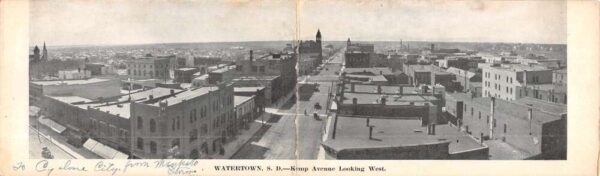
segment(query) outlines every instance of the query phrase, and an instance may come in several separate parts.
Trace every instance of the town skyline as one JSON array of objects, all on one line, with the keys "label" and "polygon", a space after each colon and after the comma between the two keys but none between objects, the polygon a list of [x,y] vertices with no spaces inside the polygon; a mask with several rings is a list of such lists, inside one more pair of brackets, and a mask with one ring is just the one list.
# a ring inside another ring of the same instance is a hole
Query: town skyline
[{"label": "town skyline", "polygon": [[[174,43],[239,42],[250,41],[289,41],[310,39],[314,37],[314,31],[319,29],[328,35],[326,41],[345,41],[348,37],[356,41],[430,41],[453,42],[482,42],[560,44],[566,44],[566,19],[564,2],[522,2],[516,3],[494,2],[479,3],[473,2],[447,3],[429,3],[410,1],[401,4],[388,2],[374,3],[353,3],[322,1],[313,1],[300,3],[271,1],[245,2],[218,1],[214,2],[186,2],[176,3],[137,1],[123,2],[75,2],[69,3],[49,1],[35,1],[30,4],[31,8],[30,24],[31,28],[30,43],[34,44],[52,40],[50,46],[79,45],[116,45]],[[546,8],[533,10],[529,7],[543,6]],[[264,8],[260,14],[255,8]],[[178,9],[177,14],[168,9]],[[329,10],[332,6],[337,7],[335,11]],[[365,19],[358,22],[351,19]],[[140,2],[148,2],[141,6]],[[479,24],[474,26],[468,24]]]}]

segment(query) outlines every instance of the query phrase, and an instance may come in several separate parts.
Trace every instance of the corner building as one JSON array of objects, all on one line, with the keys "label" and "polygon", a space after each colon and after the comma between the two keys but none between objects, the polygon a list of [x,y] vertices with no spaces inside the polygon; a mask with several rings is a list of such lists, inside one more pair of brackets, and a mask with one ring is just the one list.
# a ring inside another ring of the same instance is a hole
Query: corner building
[{"label": "corner building", "polygon": [[207,158],[214,154],[223,154],[222,146],[227,140],[227,127],[235,121],[233,87],[231,84],[219,84],[219,87],[204,87],[176,93],[174,92],[170,95],[162,97],[147,97],[148,101],[136,102],[131,103],[131,117],[132,141],[133,155],[138,158],[188,158],[192,159]]}]

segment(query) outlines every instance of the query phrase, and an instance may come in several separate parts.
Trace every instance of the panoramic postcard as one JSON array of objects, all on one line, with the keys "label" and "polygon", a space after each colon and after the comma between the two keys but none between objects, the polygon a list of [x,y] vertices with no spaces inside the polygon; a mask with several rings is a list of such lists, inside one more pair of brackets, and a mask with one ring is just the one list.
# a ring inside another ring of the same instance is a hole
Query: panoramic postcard
[{"label": "panoramic postcard", "polygon": [[[483,3],[476,1],[405,1],[300,1],[59,1],[37,0],[29,2],[29,121],[28,150],[30,159],[150,159],[313,160],[567,160],[567,144],[567,42],[566,1],[496,1]],[[383,168],[337,167],[312,167],[307,169],[346,171],[377,170]],[[289,171],[300,168],[277,168]]]}]

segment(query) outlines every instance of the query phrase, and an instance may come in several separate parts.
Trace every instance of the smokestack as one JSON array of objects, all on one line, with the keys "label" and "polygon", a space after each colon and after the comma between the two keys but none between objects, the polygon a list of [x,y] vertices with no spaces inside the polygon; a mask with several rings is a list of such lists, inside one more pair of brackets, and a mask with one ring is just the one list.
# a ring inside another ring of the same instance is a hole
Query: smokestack
[{"label": "smokestack", "polygon": [[250,56],[249,57],[250,62],[252,63],[253,61],[253,50],[250,50],[249,53]]},{"label": "smokestack", "polygon": [[489,138],[490,140],[493,139],[493,124],[495,113],[495,97],[491,97],[491,108],[490,106],[491,111],[491,115],[489,121]]}]

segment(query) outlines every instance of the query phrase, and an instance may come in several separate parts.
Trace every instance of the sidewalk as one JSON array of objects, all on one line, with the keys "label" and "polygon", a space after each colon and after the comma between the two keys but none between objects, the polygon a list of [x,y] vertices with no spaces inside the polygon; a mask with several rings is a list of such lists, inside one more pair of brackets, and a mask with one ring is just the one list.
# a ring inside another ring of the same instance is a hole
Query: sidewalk
[{"label": "sidewalk", "polygon": [[228,159],[230,158],[241,149],[243,145],[247,143],[261,128],[263,124],[267,124],[271,117],[272,112],[275,111],[275,112],[289,100],[295,93],[295,91],[292,91],[285,96],[284,96],[269,108],[265,108],[265,112],[260,116],[256,118],[253,122],[249,124],[249,129],[247,130],[244,129],[240,130],[240,134],[235,136],[235,139],[224,144],[223,146],[225,150],[225,154],[223,155],[218,154],[218,153],[210,155],[211,158],[216,159]]},{"label": "sidewalk", "polygon": [[[52,137],[41,132],[38,133],[40,133],[39,135],[45,138],[52,143],[57,146],[62,150],[76,159],[86,159],[85,157],[72,150],[68,147],[53,139]],[[39,131],[32,127],[30,127],[30,131],[31,130],[37,133]]]},{"label": "sidewalk", "polygon": [[[241,134],[235,136],[235,139],[224,144],[223,146],[225,150],[225,154],[223,155],[218,154],[218,153],[210,155],[211,159],[228,159],[230,158],[249,140],[260,130],[264,122],[265,124],[270,118],[271,114],[267,113],[263,113],[262,115],[256,118],[256,120],[249,124],[249,128],[248,130],[242,129],[240,131]],[[265,121],[265,122],[261,121],[264,117]]]},{"label": "sidewalk", "polygon": [[[38,129],[34,128],[36,127],[31,127],[34,124],[30,124],[30,129],[31,130],[37,131],[39,128],[40,135],[46,138],[54,144],[75,158],[80,159],[103,159],[87,149],[74,147],[67,143],[67,141],[66,137],[59,134],[54,131],[49,127],[40,123],[35,125],[39,126],[38,127]],[[30,117],[30,121],[32,120]],[[38,119],[32,118],[36,120]]]},{"label": "sidewalk", "polygon": [[[330,125],[332,122],[333,117],[331,116],[327,116],[327,122],[324,127],[324,131],[321,142],[323,142],[328,138],[330,129]],[[317,158],[317,160],[325,160],[326,158],[326,154],[324,149],[322,145],[321,146],[320,144],[318,153]]]}]

